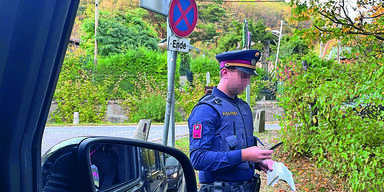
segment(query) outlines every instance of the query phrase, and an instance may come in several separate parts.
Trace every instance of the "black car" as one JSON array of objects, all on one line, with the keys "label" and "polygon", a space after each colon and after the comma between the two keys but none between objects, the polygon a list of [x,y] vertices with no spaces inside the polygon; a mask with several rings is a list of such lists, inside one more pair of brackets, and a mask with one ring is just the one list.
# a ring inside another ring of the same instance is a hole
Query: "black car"
[{"label": "black car", "polygon": [[141,153],[143,161],[144,171],[146,179],[146,188],[150,191],[156,191],[161,192],[166,191],[167,187],[166,172],[164,158],[164,154],[161,152],[148,149],[142,149]]},{"label": "black car", "polygon": [[166,163],[165,164],[167,177],[168,185],[168,191],[176,191],[181,188],[183,182],[184,176],[183,170],[178,160],[171,156],[166,159]]},{"label": "black car", "polygon": [[[140,151],[134,151],[146,149],[152,150],[159,154],[165,153],[176,158],[182,166],[184,171],[187,191],[197,191],[197,187],[193,168],[187,156],[180,151],[163,145],[130,139],[103,137],[89,137],[73,140],[64,145],[58,146],[51,150],[50,154],[41,159],[41,148],[43,134],[52,100],[77,11],[79,0],[1,0],[0,4],[0,144],[1,148],[0,163],[0,192],[40,192],[63,191],[78,192],[101,191],[141,191],[140,186],[151,185],[152,180],[145,173],[146,169],[141,162]],[[95,149],[100,157],[92,157]],[[161,186],[153,186],[159,190],[167,190]],[[106,168],[116,169],[118,170],[101,171]],[[153,175],[157,179],[165,179],[157,176]],[[99,163],[97,158],[104,158]],[[97,151],[102,148],[106,151]]]}]

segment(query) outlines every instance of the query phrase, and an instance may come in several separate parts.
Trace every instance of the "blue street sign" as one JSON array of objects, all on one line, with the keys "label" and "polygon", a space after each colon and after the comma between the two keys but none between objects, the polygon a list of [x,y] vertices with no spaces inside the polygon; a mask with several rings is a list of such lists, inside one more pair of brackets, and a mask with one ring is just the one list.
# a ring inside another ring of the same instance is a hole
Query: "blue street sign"
[{"label": "blue street sign", "polygon": [[174,34],[180,37],[185,37],[191,34],[195,27],[197,22],[198,14],[197,6],[195,0],[172,0],[169,10],[169,23],[170,27]]}]

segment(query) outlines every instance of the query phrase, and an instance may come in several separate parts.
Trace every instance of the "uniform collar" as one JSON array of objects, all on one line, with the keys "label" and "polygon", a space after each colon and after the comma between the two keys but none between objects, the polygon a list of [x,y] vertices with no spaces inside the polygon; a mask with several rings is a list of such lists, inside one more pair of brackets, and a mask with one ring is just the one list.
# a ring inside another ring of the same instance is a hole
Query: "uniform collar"
[{"label": "uniform collar", "polygon": [[212,95],[214,95],[226,100],[234,103],[238,102],[238,98],[236,95],[235,98],[232,98],[228,96],[223,92],[216,87],[214,87],[212,93]]}]

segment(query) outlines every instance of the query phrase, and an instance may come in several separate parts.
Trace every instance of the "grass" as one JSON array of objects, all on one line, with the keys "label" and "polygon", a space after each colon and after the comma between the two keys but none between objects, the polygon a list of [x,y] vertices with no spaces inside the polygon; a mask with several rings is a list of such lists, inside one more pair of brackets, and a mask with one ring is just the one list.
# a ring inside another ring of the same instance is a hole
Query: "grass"
[{"label": "grass", "polygon": [[184,138],[177,139],[175,142],[175,147],[183,152],[189,157],[190,157],[189,154],[189,138],[187,137],[182,137]]}]

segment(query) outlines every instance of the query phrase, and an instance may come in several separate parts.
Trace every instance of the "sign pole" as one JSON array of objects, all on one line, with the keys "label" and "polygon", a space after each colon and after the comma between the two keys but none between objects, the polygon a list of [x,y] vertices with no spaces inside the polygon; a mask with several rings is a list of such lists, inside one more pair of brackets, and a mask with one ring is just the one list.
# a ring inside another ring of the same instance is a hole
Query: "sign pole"
[{"label": "sign pole", "polygon": [[173,93],[172,100],[172,104],[170,118],[171,119],[170,122],[170,127],[169,125],[170,133],[170,139],[168,143],[169,143],[168,146],[175,147],[175,135],[176,137],[175,132],[175,93]]},{"label": "sign pole", "polygon": [[97,59],[98,51],[97,36],[98,20],[99,15],[98,10],[99,3],[98,0],[95,0],[95,26],[94,39],[95,37],[94,44],[94,71],[96,71],[97,67]]},{"label": "sign pole", "polygon": [[[166,109],[164,124],[163,144],[173,147],[175,146],[175,122],[174,118],[175,112],[174,91],[175,71],[176,67],[177,51],[189,52],[189,39],[179,39],[189,35],[194,29],[196,25],[198,16],[197,7],[195,0],[171,0],[167,19],[167,40],[168,44],[167,51],[168,79],[168,87]],[[168,133],[169,129],[171,131],[170,140],[168,143]]]},{"label": "sign pole", "polygon": [[[174,86],[175,72],[176,64],[177,52],[168,50],[167,52],[167,56],[168,76],[168,87],[166,107],[165,117],[164,124],[163,141],[163,145],[168,145],[168,133],[170,126],[173,130],[171,130],[171,135],[174,135],[174,126],[174,122],[170,122],[171,118],[171,112],[174,111],[173,99],[174,97]],[[172,32],[169,26],[168,21],[168,17],[167,20],[167,37],[171,36]],[[170,147],[172,144],[171,143],[170,141]]]}]

